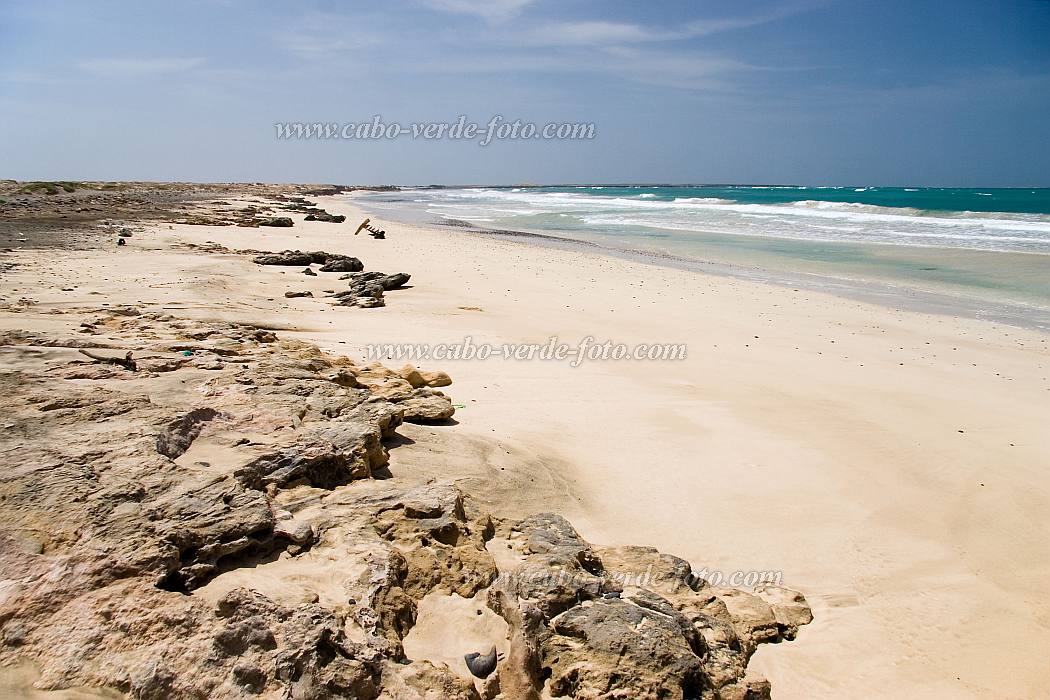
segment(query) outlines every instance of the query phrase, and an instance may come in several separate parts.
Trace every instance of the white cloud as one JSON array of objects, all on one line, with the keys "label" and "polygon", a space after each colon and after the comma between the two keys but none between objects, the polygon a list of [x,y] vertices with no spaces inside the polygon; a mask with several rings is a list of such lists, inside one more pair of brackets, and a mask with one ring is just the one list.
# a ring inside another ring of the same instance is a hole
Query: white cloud
[{"label": "white cloud", "polygon": [[198,57],[190,58],[100,58],[84,60],[77,64],[81,69],[101,77],[142,77],[183,72],[201,66],[205,59]]}]

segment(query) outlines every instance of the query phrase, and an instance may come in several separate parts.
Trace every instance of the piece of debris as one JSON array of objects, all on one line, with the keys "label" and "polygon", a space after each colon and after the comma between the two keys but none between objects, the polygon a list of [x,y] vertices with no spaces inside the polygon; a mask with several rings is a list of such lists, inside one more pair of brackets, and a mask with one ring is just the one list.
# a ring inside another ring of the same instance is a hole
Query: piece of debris
[{"label": "piece of debris", "polygon": [[133,358],[133,353],[130,351],[127,352],[124,358],[114,357],[109,357],[95,354],[84,349],[79,349],[80,354],[98,362],[112,364],[121,366],[130,371],[136,371],[137,366]]},{"label": "piece of debris", "polygon": [[359,226],[355,232],[356,236],[363,230],[368,231],[371,236],[376,239],[385,239],[385,230],[381,230],[373,227],[370,224],[370,219],[366,218]]}]

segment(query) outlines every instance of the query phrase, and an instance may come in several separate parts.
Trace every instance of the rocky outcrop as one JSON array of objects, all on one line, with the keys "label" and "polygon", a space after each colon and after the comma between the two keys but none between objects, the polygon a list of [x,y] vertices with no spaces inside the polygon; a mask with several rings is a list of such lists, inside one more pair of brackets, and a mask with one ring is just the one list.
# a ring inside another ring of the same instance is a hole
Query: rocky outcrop
[{"label": "rocky outcrop", "polygon": [[425,386],[434,387],[441,387],[451,385],[452,381],[449,375],[442,371],[427,371],[417,370],[413,365],[406,365],[396,371],[398,376],[408,382],[414,388],[420,388]]},{"label": "rocky outcrop", "polygon": [[[355,368],[355,377],[375,395],[393,403],[402,409],[404,421],[418,423],[437,423],[446,421],[454,415],[455,410],[448,396],[430,386],[412,367],[405,367],[400,370],[393,371],[381,365],[373,364]],[[443,372],[431,377],[436,385],[445,386],[452,383],[450,378],[447,383],[441,383],[449,376]]]},{"label": "rocky outcrop", "polygon": [[343,223],[346,219],[346,215],[334,215],[329,213],[323,209],[317,207],[315,203],[309,201],[302,197],[276,197],[279,201],[288,202],[282,206],[286,210],[298,212],[306,214],[305,221],[317,221],[329,223]]},{"label": "rocky outcrop", "polygon": [[339,279],[348,281],[348,289],[332,295],[339,305],[363,308],[377,308],[385,305],[384,292],[401,288],[408,282],[411,276],[407,273],[386,274],[379,272],[363,272],[364,265],[358,258],[319,251],[309,252],[288,250],[275,253],[262,253],[252,258],[253,262],[260,265],[287,266],[305,266],[304,273],[314,275],[311,265],[318,264],[320,272],[339,272],[346,273]]},{"label": "rocky outcrop", "polygon": [[327,260],[329,254],[322,252],[307,252],[287,250],[275,253],[266,253],[255,256],[252,260],[255,263],[261,265],[284,266],[308,266],[315,263],[322,264]]},{"label": "rocky outcrop", "polygon": [[294,224],[293,220],[289,217],[271,217],[256,221],[258,226],[273,227],[292,227]]},{"label": "rocky outcrop", "polygon": [[203,428],[204,424],[222,416],[222,414],[211,408],[206,407],[193,409],[181,417],[173,421],[157,436],[157,452],[172,459],[178,458],[186,451]]},{"label": "rocky outcrop", "polygon": [[406,273],[385,274],[380,272],[355,272],[339,278],[348,281],[349,288],[333,295],[342,306],[355,306],[363,308],[373,308],[385,305],[384,292],[403,287],[409,280],[411,276]]},{"label": "rocky outcrop", "polygon": [[[312,264],[322,265],[322,271],[337,271],[342,272],[363,270],[363,266],[359,259],[349,256],[329,253],[322,251],[305,252],[296,250],[287,250],[275,253],[262,253],[252,258],[253,262],[260,265],[287,266],[308,266]],[[329,265],[335,267],[344,267],[348,269],[323,269]]]},{"label": "rocky outcrop", "polygon": [[[182,320],[161,314],[85,309],[75,337],[11,333],[4,336],[13,366],[0,372],[6,403],[0,450],[9,466],[0,475],[0,664],[31,662],[40,671],[39,688],[106,687],[139,698],[497,698],[755,698],[768,697],[768,683],[744,675],[756,644],[792,638],[811,617],[801,594],[770,585],[748,592],[714,587],[695,577],[688,562],[647,547],[593,547],[558,515],[544,514],[516,521],[495,519],[455,484],[400,475],[391,480],[388,446],[403,420],[440,421],[452,416],[451,400],[434,388],[452,382],[445,373],[352,362],[252,326]],[[504,656],[480,648],[473,681],[465,661],[455,668],[405,656],[403,641],[415,625],[424,596],[454,594],[486,604],[508,623],[510,648]],[[136,369],[96,363],[71,349],[85,343],[117,356],[134,347]]]},{"label": "rocky outcrop", "polygon": [[306,221],[316,221],[328,223],[343,223],[346,219],[346,215],[334,215],[320,209],[314,209],[308,213],[305,218]]},{"label": "rocky outcrop", "polygon": [[287,250],[276,253],[265,253],[257,255],[252,259],[255,264],[277,266],[309,266],[317,263],[321,272],[355,272],[363,270],[363,265],[360,260],[354,257],[320,251],[308,252]]},{"label": "rocky outcrop", "polygon": [[360,272],[355,274],[350,274],[340,277],[340,280],[348,280],[348,284],[351,290],[374,284],[387,291],[403,287],[410,280],[411,275],[404,273],[387,274],[379,272]]},{"label": "rocky outcrop", "polygon": [[357,258],[346,256],[329,256],[320,269],[321,272],[360,272],[363,268],[363,264]]},{"label": "rocky outcrop", "polygon": [[490,606],[504,617],[512,630],[511,662],[500,667],[500,686],[520,697],[539,697],[542,687],[553,697],[661,698],[676,697],[744,700],[769,696],[768,682],[745,677],[747,662],[758,643],[790,639],[811,617],[802,594],[773,586],[762,587],[756,594],[713,587],[694,575],[688,562],[647,547],[597,548],[583,541],[567,521],[554,514],[541,514],[506,527],[506,546],[521,557],[517,568],[504,572],[488,593]]}]

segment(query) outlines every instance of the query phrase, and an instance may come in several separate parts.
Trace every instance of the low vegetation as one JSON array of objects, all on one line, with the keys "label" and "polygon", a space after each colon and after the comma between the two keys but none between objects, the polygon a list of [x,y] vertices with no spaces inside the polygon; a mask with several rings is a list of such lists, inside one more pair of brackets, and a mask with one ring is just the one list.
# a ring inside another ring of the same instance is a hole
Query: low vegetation
[{"label": "low vegetation", "polygon": [[68,193],[72,193],[79,187],[83,187],[83,183],[68,181],[36,181],[25,183],[18,191],[19,193],[30,194],[36,194],[43,193],[49,195],[53,195],[57,194],[61,191]]}]

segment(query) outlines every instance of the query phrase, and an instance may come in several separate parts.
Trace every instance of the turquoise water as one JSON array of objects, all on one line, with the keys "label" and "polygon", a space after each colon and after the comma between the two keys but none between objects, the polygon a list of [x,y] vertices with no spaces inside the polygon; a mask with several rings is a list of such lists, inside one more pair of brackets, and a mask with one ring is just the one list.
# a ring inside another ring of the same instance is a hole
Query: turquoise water
[{"label": "turquoise water", "polygon": [[649,193],[662,202],[680,199],[721,199],[746,204],[780,204],[807,201],[835,202],[894,208],[908,208],[930,212],[1000,212],[1050,215],[1050,188],[934,188],[758,186],[729,185],[648,187],[641,186],[599,186],[543,188],[544,192],[576,192],[582,189],[590,193],[608,197],[631,197]]},{"label": "turquoise water", "polygon": [[586,242],[616,253],[646,256],[657,261],[693,264],[708,270],[808,286],[872,291],[887,302],[921,293],[938,296],[940,307],[959,299],[961,308],[981,310],[1010,307],[1010,320],[1040,326],[1050,318],[1050,189],[978,189],[756,186],[630,186],[597,185],[556,187],[421,188],[354,196],[363,207],[383,217],[415,222],[468,225],[482,230],[531,233]]}]

